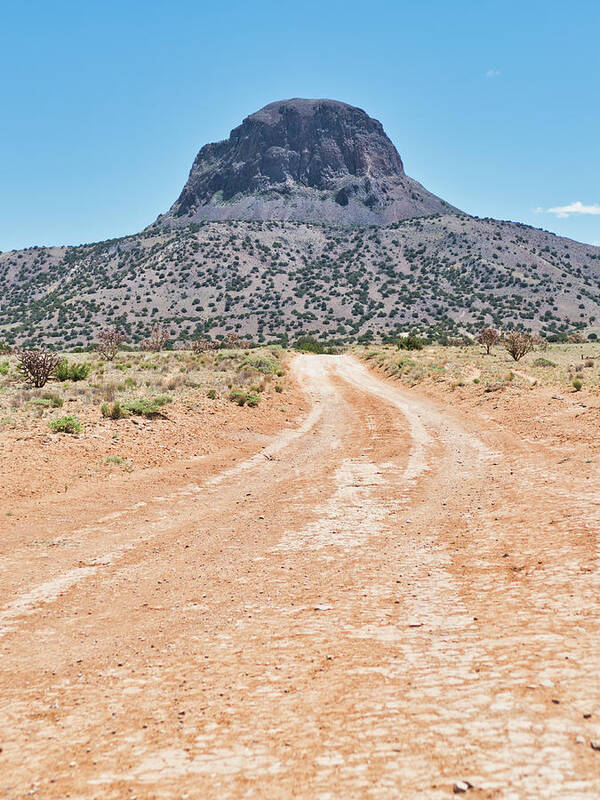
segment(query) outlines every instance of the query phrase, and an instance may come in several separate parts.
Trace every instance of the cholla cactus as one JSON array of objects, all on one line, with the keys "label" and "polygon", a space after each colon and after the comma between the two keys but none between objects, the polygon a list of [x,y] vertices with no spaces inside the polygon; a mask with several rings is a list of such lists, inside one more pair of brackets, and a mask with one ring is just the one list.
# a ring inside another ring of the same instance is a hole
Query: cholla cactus
[{"label": "cholla cactus", "polygon": [[44,386],[54,371],[57,367],[61,360],[60,356],[50,351],[43,349],[33,349],[31,350],[21,350],[17,351],[18,368],[26,380],[31,381],[36,388],[40,388]]},{"label": "cholla cactus", "polygon": [[161,351],[169,339],[169,333],[165,326],[160,323],[155,323],[152,328],[149,336],[140,343],[141,348],[148,351],[157,352]]},{"label": "cholla cactus", "polygon": [[97,336],[97,349],[100,356],[107,361],[112,361],[115,357],[121,345],[125,339],[124,335],[113,326],[102,329]]}]

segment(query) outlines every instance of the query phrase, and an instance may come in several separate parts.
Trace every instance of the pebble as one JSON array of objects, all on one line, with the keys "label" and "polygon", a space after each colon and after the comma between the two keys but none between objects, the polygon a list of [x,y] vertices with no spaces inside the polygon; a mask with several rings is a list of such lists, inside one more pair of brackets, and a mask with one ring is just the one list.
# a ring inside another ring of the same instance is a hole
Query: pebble
[{"label": "pebble", "polygon": [[600,739],[595,739],[597,740],[591,740],[590,743],[591,748],[596,751],[600,751]]},{"label": "pebble", "polygon": [[467,792],[471,787],[472,789],[472,784],[467,781],[457,781],[453,787],[453,792],[456,794],[463,793]]}]

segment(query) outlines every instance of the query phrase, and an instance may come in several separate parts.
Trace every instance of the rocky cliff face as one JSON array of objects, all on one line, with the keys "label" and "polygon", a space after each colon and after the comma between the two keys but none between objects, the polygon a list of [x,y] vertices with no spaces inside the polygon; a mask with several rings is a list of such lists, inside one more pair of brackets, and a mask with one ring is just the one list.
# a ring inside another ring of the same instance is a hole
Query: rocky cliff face
[{"label": "rocky cliff face", "polygon": [[387,224],[412,217],[451,212],[452,208],[405,174],[401,158],[379,122],[360,109],[332,100],[293,99],[270,104],[245,119],[241,125],[232,131],[228,140],[206,145],[198,153],[183,191],[166,216],[173,221],[225,220],[230,219],[261,220],[292,220],[346,225]]}]

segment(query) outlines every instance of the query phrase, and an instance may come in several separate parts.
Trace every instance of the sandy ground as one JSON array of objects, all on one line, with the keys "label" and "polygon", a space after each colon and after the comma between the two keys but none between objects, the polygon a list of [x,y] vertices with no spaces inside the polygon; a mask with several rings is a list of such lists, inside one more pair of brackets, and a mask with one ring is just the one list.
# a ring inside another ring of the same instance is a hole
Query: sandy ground
[{"label": "sandy ground", "polygon": [[[600,521],[596,441],[573,401],[537,395],[539,423],[526,425],[525,403],[533,399],[452,397],[454,402],[392,385],[349,356],[298,356],[292,368],[310,403],[295,424],[237,452],[154,469],[151,477],[106,493],[91,485],[69,506],[34,499],[37,514],[23,513],[1,536],[0,684],[0,796],[53,798],[446,798],[461,788],[478,798],[599,798],[600,752],[591,747],[600,737],[600,623],[596,606],[600,588],[597,539]],[[559,414],[566,424],[555,435],[547,423]],[[568,434],[576,419],[581,439]]]}]

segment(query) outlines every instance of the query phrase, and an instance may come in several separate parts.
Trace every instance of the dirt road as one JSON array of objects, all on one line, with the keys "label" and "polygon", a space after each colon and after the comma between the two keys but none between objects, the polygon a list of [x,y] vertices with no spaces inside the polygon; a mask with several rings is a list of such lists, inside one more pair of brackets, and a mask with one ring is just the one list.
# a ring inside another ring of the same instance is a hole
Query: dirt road
[{"label": "dirt road", "polygon": [[599,798],[600,754],[590,744],[600,739],[600,625],[596,607],[600,591],[596,533],[600,527],[598,491],[584,475],[562,475],[553,454],[476,418],[463,419],[412,392],[382,381],[349,356],[298,356],[292,368],[312,403],[310,412],[255,455],[211,475],[201,463],[192,464],[189,483],[158,496],[147,492],[100,515],[92,502],[2,539],[0,797],[60,798],[447,798],[459,780],[471,798]]}]

